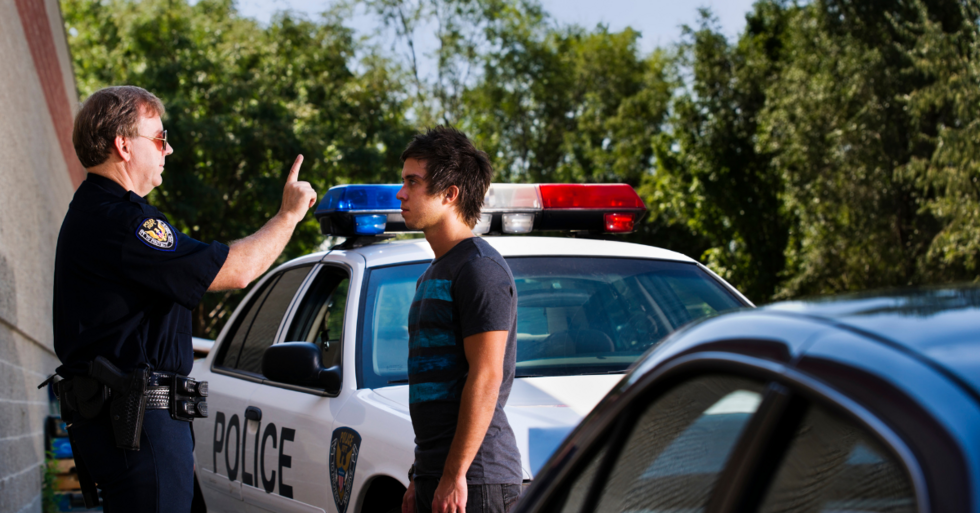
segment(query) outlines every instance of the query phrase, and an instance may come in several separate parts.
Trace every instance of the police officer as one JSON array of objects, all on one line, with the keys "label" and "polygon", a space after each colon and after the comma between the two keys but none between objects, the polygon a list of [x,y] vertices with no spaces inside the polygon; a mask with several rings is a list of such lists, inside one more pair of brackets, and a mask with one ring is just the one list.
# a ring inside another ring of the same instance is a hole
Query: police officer
[{"label": "police officer", "polygon": [[[192,367],[191,313],[206,291],[242,289],[266,271],[282,251],[296,226],[317,198],[310,184],[296,180],[303,158],[298,155],[288,175],[280,211],[255,234],[227,245],[217,242],[203,243],[178,232],[161,212],[143,198],[161,182],[166,156],[173,152],[161,121],[165,109],[159,99],[142,88],[121,85],[96,91],[83,103],[74,123],[73,144],[88,176],[75,193],[59,234],[56,254],[53,315],[55,351],[63,364],[57,371],[68,385],[77,380],[70,401],[88,415],[70,411],[68,421],[77,466],[88,473],[101,490],[104,511],[190,511],[193,494],[193,443],[190,423],[176,418],[170,400],[174,380],[188,374]],[[98,390],[81,386],[100,357],[126,376],[147,376],[149,390],[162,394],[147,401],[135,450],[121,448],[112,417],[120,416],[110,406],[123,389],[102,388],[107,380],[85,382],[98,385]]]}]

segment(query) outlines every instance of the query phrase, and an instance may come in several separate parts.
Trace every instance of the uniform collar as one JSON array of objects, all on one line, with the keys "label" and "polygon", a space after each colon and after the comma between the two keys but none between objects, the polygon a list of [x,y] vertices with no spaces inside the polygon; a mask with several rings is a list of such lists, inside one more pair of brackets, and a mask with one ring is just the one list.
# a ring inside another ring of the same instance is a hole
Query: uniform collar
[{"label": "uniform collar", "polygon": [[116,182],[104,176],[93,173],[88,173],[86,181],[91,183],[111,193],[116,196],[124,196],[128,191]]},{"label": "uniform collar", "polygon": [[88,173],[86,180],[91,183],[118,197],[124,197],[133,202],[140,203],[147,203],[143,197],[132,191],[128,191],[116,182],[104,176],[93,173]]}]

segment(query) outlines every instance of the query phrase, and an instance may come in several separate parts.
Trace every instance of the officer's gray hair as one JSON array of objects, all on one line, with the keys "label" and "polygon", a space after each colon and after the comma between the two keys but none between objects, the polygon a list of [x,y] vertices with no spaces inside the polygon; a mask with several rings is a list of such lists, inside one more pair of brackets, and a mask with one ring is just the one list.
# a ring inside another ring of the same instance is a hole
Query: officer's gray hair
[{"label": "officer's gray hair", "polygon": [[77,156],[85,168],[90,168],[104,163],[108,158],[113,147],[116,136],[135,138],[139,136],[138,129],[140,116],[164,115],[165,111],[163,104],[156,96],[142,88],[134,86],[113,86],[98,90],[85,100],[75,120],[72,139]]}]

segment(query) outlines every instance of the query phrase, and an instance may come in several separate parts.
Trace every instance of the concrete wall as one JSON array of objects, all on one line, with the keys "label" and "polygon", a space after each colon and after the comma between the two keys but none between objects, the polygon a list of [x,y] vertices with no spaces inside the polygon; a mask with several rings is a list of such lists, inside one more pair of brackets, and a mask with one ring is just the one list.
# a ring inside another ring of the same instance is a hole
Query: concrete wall
[{"label": "concrete wall", "polygon": [[58,0],[0,0],[0,193],[0,512],[41,511],[41,482],[44,458],[43,422],[50,409],[46,391],[35,388],[59,363],[53,351],[51,313],[55,246],[60,225],[74,191],[85,175],[70,145],[72,114],[77,111],[77,95]]}]

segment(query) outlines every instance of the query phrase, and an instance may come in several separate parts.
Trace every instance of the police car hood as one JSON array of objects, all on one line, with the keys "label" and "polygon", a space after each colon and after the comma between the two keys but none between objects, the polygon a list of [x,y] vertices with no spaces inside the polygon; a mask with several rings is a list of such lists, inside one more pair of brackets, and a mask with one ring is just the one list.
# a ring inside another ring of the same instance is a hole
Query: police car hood
[{"label": "police car hood", "polygon": [[[515,379],[505,411],[516,437],[521,456],[525,478],[532,478],[566,437],[623,376],[622,375],[597,375],[521,378]],[[408,409],[408,385],[375,389],[375,393]]]}]

